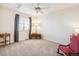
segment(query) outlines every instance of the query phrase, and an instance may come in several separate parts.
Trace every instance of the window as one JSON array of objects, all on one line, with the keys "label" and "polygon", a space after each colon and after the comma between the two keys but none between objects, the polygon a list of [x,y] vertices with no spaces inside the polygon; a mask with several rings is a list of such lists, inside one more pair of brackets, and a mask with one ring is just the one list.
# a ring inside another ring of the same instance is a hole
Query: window
[{"label": "window", "polygon": [[29,18],[27,17],[20,16],[19,21],[19,31],[22,31],[30,29],[29,28]]}]

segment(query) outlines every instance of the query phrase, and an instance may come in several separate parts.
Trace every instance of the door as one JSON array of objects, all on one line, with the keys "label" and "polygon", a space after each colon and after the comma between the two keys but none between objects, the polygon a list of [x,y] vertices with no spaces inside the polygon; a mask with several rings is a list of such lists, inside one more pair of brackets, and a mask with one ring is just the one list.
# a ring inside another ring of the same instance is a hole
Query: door
[{"label": "door", "polygon": [[19,41],[20,41],[24,40],[29,39],[29,34],[30,27],[30,23],[29,19],[30,21],[29,17],[20,16],[19,19]]}]

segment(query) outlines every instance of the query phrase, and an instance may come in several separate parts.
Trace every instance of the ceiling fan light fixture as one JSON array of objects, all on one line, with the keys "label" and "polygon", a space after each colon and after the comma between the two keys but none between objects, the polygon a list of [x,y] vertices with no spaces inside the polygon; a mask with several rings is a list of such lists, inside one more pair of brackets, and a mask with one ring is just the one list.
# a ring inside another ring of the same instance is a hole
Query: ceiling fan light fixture
[{"label": "ceiling fan light fixture", "polygon": [[34,7],[34,8],[37,14],[42,13],[42,9],[39,5],[39,4],[38,2],[36,7]]}]

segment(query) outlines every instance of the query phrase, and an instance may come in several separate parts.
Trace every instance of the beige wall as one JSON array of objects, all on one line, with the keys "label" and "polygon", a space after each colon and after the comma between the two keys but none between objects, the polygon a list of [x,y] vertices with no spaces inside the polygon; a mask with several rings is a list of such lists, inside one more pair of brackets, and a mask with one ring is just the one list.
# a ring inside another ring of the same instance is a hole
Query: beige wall
[{"label": "beige wall", "polygon": [[70,36],[74,31],[75,28],[73,27],[79,27],[79,6],[75,6],[73,7],[61,10],[55,12],[51,12],[46,15],[43,16],[42,19],[43,17],[41,24],[41,31],[44,38],[45,39],[49,40],[62,44],[68,44],[70,41]]},{"label": "beige wall", "polygon": [[15,15],[16,13],[26,17],[30,16],[29,15],[20,13],[20,12],[15,11],[7,8],[3,7],[0,6],[0,32],[10,32],[11,34],[11,40],[13,43],[14,35],[14,27]]}]

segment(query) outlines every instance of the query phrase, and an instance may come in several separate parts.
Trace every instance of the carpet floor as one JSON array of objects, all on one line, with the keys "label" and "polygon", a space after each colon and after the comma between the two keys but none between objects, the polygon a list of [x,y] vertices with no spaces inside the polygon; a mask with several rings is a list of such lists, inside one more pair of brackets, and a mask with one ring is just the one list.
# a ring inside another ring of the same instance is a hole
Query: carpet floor
[{"label": "carpet floor", "polygon": [[11,44],[4,47],[0,47],[0,56],[60,56],[57,52],[57,50],[58,44],[51,41],[45,40],[41,40],[43,39],[39,40],[38,39],[36,40],[27,40],[16,43]]}]

